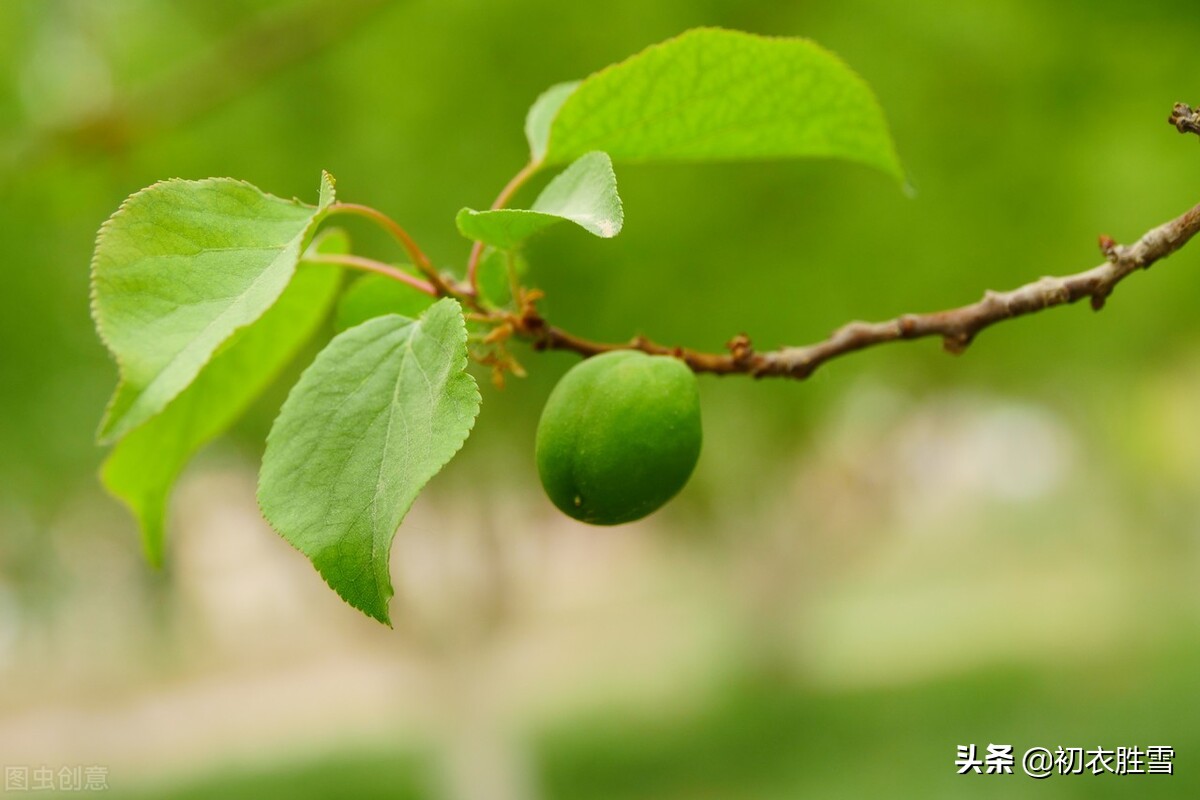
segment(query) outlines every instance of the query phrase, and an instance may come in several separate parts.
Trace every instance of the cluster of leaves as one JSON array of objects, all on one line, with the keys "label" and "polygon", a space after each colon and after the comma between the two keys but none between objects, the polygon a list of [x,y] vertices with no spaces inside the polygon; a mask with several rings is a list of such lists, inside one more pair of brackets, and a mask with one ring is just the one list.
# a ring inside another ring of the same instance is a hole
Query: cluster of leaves
[{"label": "cluster of leaves", "polygon": [[[465,280],[436,270],[422,295],[419,280],[399,282],[374,274],[343,289],[340,265],[355,266],[343,231],[319,226],[351,207],[336,202],[333,178],[323,175],[317,205],[279,199],[235,179],[173,180],[157,183],[129,197],[100,230],[92,266],[93,314],[97,329],[119,365],[120,380],[97,435],[102,444],[116,443],[101,470],[105,486],[130,507],[140,522],[146,556],[156,564],[164,558],[164,514],[171,485],[194,452],[228,427],[282,370],[336,307],[336,334],[292,389],[267,440],[258,493],[262,513],[276,530],[309,558],[331,587],[350,604],[383,623],[389,622],[389,551],[395,532],[420,490],[462,448],[482,402],[469,366],[468,321],[462,301],[486,312],[516,301],[469,268]],[[600,237],[616,236],[624,222],[612,162],[678,161],[826,157],[862,162],[899,178],[902,174],[879,106],[865,83],[837,58],[809,41],[702,28],[682,35],[578,81],[554,86],[536,100],[525,121],[531,160],[510,187],[542,170],[564,166],[527,209],[461,210],[458,229],[475,242],[481,263],[507,263],[527,238],[564,219]],[[483,314],[483,325],[504,319]]]}]

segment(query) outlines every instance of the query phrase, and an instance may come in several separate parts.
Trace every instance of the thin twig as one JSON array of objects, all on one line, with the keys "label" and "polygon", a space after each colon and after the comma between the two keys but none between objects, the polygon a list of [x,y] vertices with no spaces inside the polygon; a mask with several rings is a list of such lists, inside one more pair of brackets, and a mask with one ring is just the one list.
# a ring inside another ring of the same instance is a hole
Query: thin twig
[{"label": "thin twig", "polygon": [[331,215],[340,213],[359,216],[373,221],[389,233],[407,251],[415,266],[423,270],[432,268],[431,262],[407,231],[395,221],[382,212],[369,206],[359,204],[338,202],[330,206],[328,211]]},{"label": "thin twig", "polygon": [[453,297],[474,308],[478,306],[474,297],[463,288],[452,285],[432,263],[410,235],[400,224],[379,210],[365,205],[338,202],[330,206],[328,210],[330,214],[340,213],[359,216],[371,220],[390,234],[407,252],[414,264],[426,277],[435,290],[435,296]]},{"label": "thin twig", "polygon": [[308,263],[334,265],[376,273],[404,283],[424,293],[434,297],[440,296],[438,290],[431,284],[390,265],[372,259],[346,254],[339,255],[333,254],[324,254],[305,257],[304,261]]}]

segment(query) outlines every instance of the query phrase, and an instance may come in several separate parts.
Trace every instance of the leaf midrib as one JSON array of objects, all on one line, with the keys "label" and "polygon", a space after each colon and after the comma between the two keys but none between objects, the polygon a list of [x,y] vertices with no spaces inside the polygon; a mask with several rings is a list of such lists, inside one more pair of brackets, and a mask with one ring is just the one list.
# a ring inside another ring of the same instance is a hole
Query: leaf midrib
[{"label": "leaf midrib", "polygon": [[[121,429],[120,421],[129,417],[132,413],[141,409],[147,397],[181,359],[198,351],[196,347],[217,323],[227,320],[235,309],[243,308],[247,298],[268,276],[273,274],[282,260],[293,247],[297,252],[297,262],[301,243],[318,219],[320,213],[315,213],[298,234],[282,246],[275,257],[225,309],[202,328],[187,345],[157,369],[153,378],[138,392],[133,401],[116,421],[107,427],[106,433],[111,436],[114,431]],[[233,328],[225,338],[211,345],[209,356],[224,342],[254,320]],[[186,384],[166,399],[164,406],[168,404],[186,388]],[[273,248],[228,248],[232,250],[267,250]],[[203,368],[202,362],[196,372]]]}]

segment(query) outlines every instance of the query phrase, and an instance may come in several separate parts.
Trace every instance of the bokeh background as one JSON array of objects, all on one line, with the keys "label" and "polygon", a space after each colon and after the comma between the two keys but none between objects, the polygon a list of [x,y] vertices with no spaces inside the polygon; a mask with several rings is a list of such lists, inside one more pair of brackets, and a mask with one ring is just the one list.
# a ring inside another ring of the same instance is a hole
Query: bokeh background
[{"label": "bokeh background", "polygon": [[[0,763],[21,768],[103,766],[113,797],[535,798],[1182,797],[1200,794],[1200,322],[1200,249],[1194,246],[1122,284],[1101,315],[1073,306],[994,328],[958,359],[927,342],[890,346],[833,362],[804,384],[703,378],[706,448],[690,487],[660,514],[621,529],[590,529],[559,516],[541,493],[532,463],[532,433],[543,398],[574,357],[521,351],[531,377],[491,390],[469,445],[417,502],[394,545],[396,631],[370,623],[329,593],[309,564],[263,524],[253,502],[256,464],[286,381],[190,466],[173,499],[167,569],[142,564],[134,521],[99,488],[92,435],[116,374],[88,318],[88,265],[95,229],[126,195],[162,177],[240,176],[275,194],[314,200],[321,168],[337,175],[341,198],[377,206],[402,221],[442,265],[463,264],[469,247],[452,225],[458,207],[483,205],[523,162],[522,116],[535,95],[699,24],[811,37],[843,56],[877,90],[916,193],[906,197],[884,175],[837,163],[619,167],[628,224],[613,242],[557,229],[530,247],[530,281],[549,293],[542,309],[557,323],[594,338],[649,337],[713,349],[741,330],[762,346],[813,341],[843,322],[965,304],[982,292],[1095,265],[1100,232],[1126,242],[1200,201],[1200,147],[1164,124],[1172,103],[1200,98],[1194,55],[1199,27],[1192,2],[735,2],[727,0],[490,3],[477,0],[2,0],[0,21]],[[955,776],[957,744],[1175,747],[1175,776]],[[350,228],[361,252],[392,259],[388,243],[366,228]]]}]

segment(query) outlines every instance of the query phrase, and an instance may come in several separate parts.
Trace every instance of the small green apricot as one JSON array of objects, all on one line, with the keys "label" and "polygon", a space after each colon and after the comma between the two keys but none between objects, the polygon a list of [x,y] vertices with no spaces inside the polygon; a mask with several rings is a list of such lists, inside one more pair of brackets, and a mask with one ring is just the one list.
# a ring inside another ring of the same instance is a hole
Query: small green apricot
[{"label": "small green apricot", "polygon": [[536,458],[540,479],[550,500],[563,512],[578,520],[595,525],[614,525],[637,520],[657,510],[684,487],[698,461],[702,438],[698,386],[694,373],[680,360],[667,356],[653,356],[637,351],[613,351],[589,358],[569,370],[549,395],[536,434]]}]

